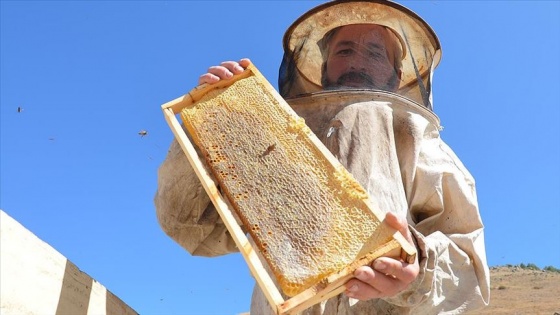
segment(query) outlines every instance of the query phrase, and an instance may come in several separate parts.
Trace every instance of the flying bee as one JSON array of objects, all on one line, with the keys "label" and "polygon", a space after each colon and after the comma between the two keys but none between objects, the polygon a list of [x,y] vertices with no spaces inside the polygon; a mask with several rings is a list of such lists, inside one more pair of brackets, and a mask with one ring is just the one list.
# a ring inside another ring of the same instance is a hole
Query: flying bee
[{"label": "flying bee", "polygon": [[146,136],[148,133],[146,130],[142,130],[137,133],[142,137]]}]

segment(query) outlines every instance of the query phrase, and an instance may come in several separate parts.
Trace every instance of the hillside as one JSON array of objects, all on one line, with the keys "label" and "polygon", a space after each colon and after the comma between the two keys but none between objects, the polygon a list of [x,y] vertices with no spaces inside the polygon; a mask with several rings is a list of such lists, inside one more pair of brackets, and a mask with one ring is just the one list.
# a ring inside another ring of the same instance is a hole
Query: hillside
[{"label": "hillside", "polygon": [[560,315],[560,270],[553,268],[555,270],[540,270],[537,268],[528,268],[523,265],[517,266],[500,266],[491,268],[491,292],[490,305],[481,311],[474,312],[471,314],[490,314],[494,315],[503,314],[513,315],[517,314],[538,315]]}]

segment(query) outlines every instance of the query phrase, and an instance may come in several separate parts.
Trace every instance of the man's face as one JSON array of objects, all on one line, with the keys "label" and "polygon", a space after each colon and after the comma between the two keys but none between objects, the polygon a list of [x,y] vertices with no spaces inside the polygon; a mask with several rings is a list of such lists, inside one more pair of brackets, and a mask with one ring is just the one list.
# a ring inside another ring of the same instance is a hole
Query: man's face
[{"label": "man's face", "polygon": [[325,89],[334,89],[342,87],[365,88],[371,88],[389,91],[396,91],[398,87],[398,80],[401,74],[395,70],[394,53],[395,49],[392,45],[397,45],[396,40],[389,35],[389,31],[382,26],[376,25],[362,24],[358,25],[349,25],[341,27],[328,42],[328,53],[323,84]]}]

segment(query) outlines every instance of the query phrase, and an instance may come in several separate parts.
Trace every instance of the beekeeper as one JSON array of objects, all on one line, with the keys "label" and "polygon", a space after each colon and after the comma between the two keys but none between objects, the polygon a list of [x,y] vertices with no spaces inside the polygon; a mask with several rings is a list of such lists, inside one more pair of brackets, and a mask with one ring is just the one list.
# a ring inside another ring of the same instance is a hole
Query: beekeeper
[{"label": "beekeeper", "polygon": [[[477,203],[474,179],[453,152],[440,138],[440,123],[433,111],[431,88],[432,75],[441,58],[440,44],[431,27],[413,12],[395,2],[379,1],[336,1],[323,4],[307,12],[291,25],[284,36],[284,57],[280,69],[279,92],[327,147],[366,189],[379,209],[388,213],[387,222],[399,230],[418,250],[417,260],[411,264],[385,257],[355,271],[354,278],[347,283],[345,293],[311,307],[303,314],[458,314],[487,305],[489,301],[489,272],[486,260],[483,227]],[[175,140],[158,173],[158,189],[155,200],[159,222],[167,234],[194,255],[215,256],[237,251],[235,245],[178,144]],[[211,84],[239,73],[251,63],[247,58],[237,62],[229,61],[213,67],[200,77],[200,83]],[[260,289],[255,287],[250,314],[269,314],[273,312]]]}]

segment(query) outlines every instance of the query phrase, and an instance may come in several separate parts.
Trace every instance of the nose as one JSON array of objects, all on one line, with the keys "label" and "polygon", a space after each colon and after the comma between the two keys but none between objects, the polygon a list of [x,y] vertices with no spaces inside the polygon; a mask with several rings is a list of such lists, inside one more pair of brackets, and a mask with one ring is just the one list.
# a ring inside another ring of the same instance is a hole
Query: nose
[{"label": "nose", "polygon": [[371,61],[367,52],[360,51],[355,54],[348,60],[348,64],[351,69],[358,70],[363,70],[367,69],[367,66]]}]

